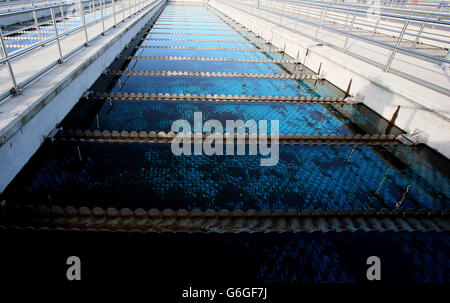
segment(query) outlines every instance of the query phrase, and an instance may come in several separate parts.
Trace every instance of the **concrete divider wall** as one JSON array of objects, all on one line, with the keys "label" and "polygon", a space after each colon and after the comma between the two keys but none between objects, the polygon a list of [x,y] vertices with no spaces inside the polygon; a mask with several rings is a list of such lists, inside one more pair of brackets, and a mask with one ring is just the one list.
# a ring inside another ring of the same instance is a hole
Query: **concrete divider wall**
[{"label": "concrete divider wall", "polygon": [[4,102],[17,102],[19,111],[22,103],[27,104],[31,103],[17,118],[1,130],[2,145],[0,147],[0,194],[43,143],[45,139],[78,101],[85,91],[89,89],[106,68],[112,63],[115,58],[136,35],[158,10],[165,6],[167,0],[161,0],[154,8],[149,8],[130,19],[124,24],[120,25],[105,36],[99,39],[70,58],[61,65],[56,67],[30,85],[21,95],[9,98]]},{"label": "concrete divider wall", "polygon": [[[386,119],[391,121],[399,105],[399,110],[394,124],[406,132],[418,129],[425,132],[430,136],[427,145],[449,158],[450,156],[450,141],[448,137],[450,133],[450,124],[448,120],[418,105],[432,103],[433,98],[443,98],[450,102],[449,97],[396,75],[382,72],[379,68],[353,57],[342,53],[330,47],[317,45],[314,41],[288,29],[280,27],[270,21],[280,19],[268,13],[262,12],[257,16],[245,11],[237,9],[222,1],[212,0],[208,2],[211,7],[225,14],[279,48],[284,50],[287,54],[304,62],[306,66],[312,70],[317,71],[321,63],[321,70],[325,73],[326,79],[341,89],[346,91],[352,79],[350,94],[355,95],[360,92],[364,97],[364,104]],[[408,87],[414,92],[420,92],[420,94],[414,94],[408,91]],[[402,84],[402,88],[397,87],[396,83]],[[307,47],[309,55],[305,58]]]}]

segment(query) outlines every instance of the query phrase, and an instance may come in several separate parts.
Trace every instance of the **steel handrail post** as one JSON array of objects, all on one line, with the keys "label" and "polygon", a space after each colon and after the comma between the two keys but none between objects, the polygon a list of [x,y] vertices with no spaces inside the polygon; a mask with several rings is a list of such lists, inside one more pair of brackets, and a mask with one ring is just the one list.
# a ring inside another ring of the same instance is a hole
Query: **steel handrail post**
[{"label": "steel handrail post", "polygon": [[35,23],[35,27],[37,31],[39,41],[41,41],[42,40],[40,28],[37,17],[36,11],[34,9],[33,11],[33,16]]},{"label": "steel handrail post", "polygon": [[0,38],[2,54],[6,60],[6,64],[13,86],[13,87],[11,90],[11,92],[15,95],[19,93],[20,91],[14,75],[10,60],[9,60],[5,42],[3,38],[3,34],[1,28],[0,29]]},{"label": "steel handrail post", "polygon": [[99,0],[100,11],[102,26],[102,33],[103,37],[105,35],[105,31],[104,16],[104,10],[103,12],[104,6],[105,6],[103,1],[105,0]]},{"label": "steel handrail post", "polygon": [[352,19],[352,21],[347,33],[347,34],[343,49],[343,53],[346,53],[349,40],[351,31],[352,31],[353,27],[356,17],[356,12],[354,12]]},{"label": "steel handrail post", "polygon": [[404,34],[406,30],[409,23],[409,19],[408,21],[407,19],[403,26],[402,30],[400,34],[396,44],[393,50],[385,68],[385,71],[388,72],[390,71],[392,62],[393,62],[394,57],[401,42]]},{"label": "steel handrail post", "polygon": [[89,41],[87,29],[85,18],[83,3],[81,1],[80,4],[80,13],[83,29],[84,27],[85,37],[85,46],[87,46],[89,45]]},{"label": "steel handrail post", "polygon": [[60,57],[58,61],[61,64],[63,61],[63,56],[61,47],[60,40],[57,27],[54,10],[52,7],[50,10],[53,25],[54,29],[54,33],[56,38],[57,44],[58,49]]},{"label": "steel handrail post", "polygon": [[116,15],[115,6],[115,0],[112,0],[112,7],[113,13],[114,27],[118,26],[117,25]]}]

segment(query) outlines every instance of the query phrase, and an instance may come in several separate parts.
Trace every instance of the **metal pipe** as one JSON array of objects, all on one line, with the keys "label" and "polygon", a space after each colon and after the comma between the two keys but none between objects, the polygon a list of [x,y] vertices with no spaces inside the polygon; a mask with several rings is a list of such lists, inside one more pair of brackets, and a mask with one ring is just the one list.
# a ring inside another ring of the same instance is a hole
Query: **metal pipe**
[{"label": "metal pipe", "polygon": [[349,29],[348,30],[346,38],[343,49],[343,53],[346,53],[349,40],[351,31],[352,31],[354,23],[355,23],[356,15],[356,13],[353,14],[353,15],[351,24]]},{"label": "metal pipe", "polygon": [[421,26],[417,35],[413,44],[412,49],[413,50],[415,50],[416,47],[420,38],[420,37],[422,34],[427,22],[425,20],[421,25]]},{"label": "metal pipe", "polygon": [[317,27],[315,33],[314,41],[316,42],[318,37],[318,34],[320,29],[320,25],[322,24],[324,16],[326,13],[326,9],[322,9],[321,14],[320,22],[321,22]]},{"label": "metal pipe", "polygon": [[125,22],[125,0],[122,0],[122,8],[123,18],[122,22]]},{"label": "metal pipe", "polygon": [[[403,15],[397,15],[392,13],[388,13],[380,12],[380,16],[385,17],[389,17],[403,19],[408,19],[411,21],[423,21],[423,18],[410,16],[410,14],[419,15],[427,15],[438,18],[440,17],[445,18],[450,18],[450,14],[445,14],[433,13],[429,12],[421,13],[410,11],[404,11],[404,13],[409,15],[407,17]],[[331,6],[332,9],[338,11],[350,11],[365,14],[368,12],[364,9],[358,9],[358,7],[354,8],[346,7],[348,8],[341,7]],[[333,4],[328,2],[323,4],[317,3],[318,1],[314,3],[305,3],[305,1],[297,1],[308,7],[317,7],[321,8],[325,7],[329,7]],[[442,21],[437,20],[433,20],[437,23],[439,23]],[[397,8],[391,11],[399,11]]]},{"label": "metal pipe", "polygon": [[33,16],[35,23],[35,27],[37,31],[38,37],[39,42],[42,39],[40,29],[40,25],[39,27],[37,16],[36,11],[33,11]]},{"label": "metal pipe", "polygon": [[104,7],[104,3],[103,1],[105,0],[99,0],[100,10],[101,15],[102,29],[102,35],[105,35],[105,31],[104,16],[104,10],[103,12]]},{"label": "metal pipe", "polygon": [[375,38],[377,29],[380,21],[380,18],[378,18],[375,25],[372,37],[373,40]]},{"label": "metal pipe", "polygon": [[344,29],[347,25],[348,17],[349,17],[350,11],[347,11],[346,17],[345,20]]},{"label": "metal pipe", "polygon": [[402,31],[393,50],[386,66],[385,69],[386,72],[389,72],[395,55],[400,44],[404,34],[406,30],[409,23],[409,19],[408,21],[407,19],[403,26]]},{"label": "metal pipe", "polygon": [[80,2],[80,13],[81,17],[82,25],[84,29],[85,35],[85,46],[89,46],[89,41],[87,29],[86,24],[84,10],[83,4],[84,3]]},{"label": "metal pipe", "polygon": [[[336,28],[325,25],[322,25],[322,27],[330,31],[345,35],[349,35],[356,39],[368,42],[383,48],[392,50],[395,47],[389,43],[381,41],[377,41],[367,37],[352,33],[343,31]],[[435,63],[437,62],[442,63],[450,63],[450,60],[434,56],[424,53],[419,52],[406,48],[398,47],[397,51],[402,52],[404,54],[417,56],[424,60],[428,62]],[[301,20],[295,17],[288,17],[310,25],[317,26],[317,23],[312,22],[307,20]],[[312,35],[302,34],[313,39]],[[270,12],[273,14],[280,14],[275,12]]]},{"label": "metal pipe", "polygon": [[89,20],[92,21],[92,1],[90,1],[89,4]]},{"label": "metal pipe", "polygon": [[112,7],[113,13],[114,27],[118,26],[117,25],[116,15],[115,4],[115,0],[112,0]]},{"label": "metal pipe", "polygon": [[63,56],[61,48],[59,36],[57,27],[56,22],[54,10],[55,9],[51,8],[50,11],[52,19],[53,27],[54,27],[54,31],[57,43],[57,45],[59,53],[60,59],[59,57],[59,61],[60,65],[63,61]]},{"label": "metal pipe", "polygon": [[67,29],[65,18],[63,8],[64,7],[60,6],[60,11],[63,24],[64,27],[64,31],[68,30]]},{"label": "metal pipe", "polygon": [[[26,86],[43,74],[47,72],[52,68],[60,63],[60,59],[54,61],[25,79],[21,83],[17,83],[11,64],[11,60],[28,53],[37,48],[59,39],[64,36],[67,36],[84,28],[86,36],[86,41],[89,42],[87,34],[87,30],[84,15],[84,8],[82,3],[86,3],[88,1],[79,1],[81,17],[83,25],[72,28],[60,35],[56,32],[55,37],[48,38],[24,48],[21,49],[15,52],[10,56],[6,53],[6,45],[0,27],[0,53],[5,57],[0,59],[0,64],[6,64],[13,86],[13,88],[0,93],[0,101],[12,94],[15,95],[21,92],[22,87]],[[66,53],[63,57],[64,60],[82,49],[85,45],[81,45]],[[93,37],[90,41],[93,41],[102,36],[102,33]],[[53,13],[54,15],[54,8],[58,8],[58,6],[51,7]],[[158,1],[146,1],[151,3],[155,3]],[[49,7],[44,8],[49,10]],[[30,10],[31,13],[34,10]]]},{"label": "metal pipe", "polygon": [[8,53],[7,52],[5,43],[3,38],[3,34],[1,28],[0,29],[0,39],[2,50],[2,54],[6,60],[6,64],[13,86],[11,92],[15,95],[19,93],[20,93],[20,91],[14,75],[14,73],[11,65],[10,60],[8,57]]}]

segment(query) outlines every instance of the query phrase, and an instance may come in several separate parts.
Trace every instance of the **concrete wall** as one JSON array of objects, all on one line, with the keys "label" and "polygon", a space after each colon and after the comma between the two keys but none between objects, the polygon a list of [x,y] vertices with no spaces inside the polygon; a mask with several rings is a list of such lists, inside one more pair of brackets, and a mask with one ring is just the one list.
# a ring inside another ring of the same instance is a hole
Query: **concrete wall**
[{"label": "concrete wall", "polygon": [[[107,35],[97,40],[88,47],[78,53],[31,84],[21,95],[5,100],[7,102],[28,103],[32,98],[33,104],[5,128],[18,130],[8,138],[1,134],[2,144],[0,148],[0,194],[29,160],[42,144],[45,138],[70,111],[85,91],[88,90],[105,69],[112,63],[114,59],[160,8],[166,4],[166,0],[161,0],[159,4],[151,10],[147,10],[113,30]],[[48,83],[54,81],[54,85],[43,92],[42,87],[48,87]],[[12,132],[2,129],[3,134]]]},{"label": "concrete wall", "polygon": [[[320,64],[322,64],[321,70],[325,73],[326,79],[346,92],[350,80],[352,80],[350,94],[355,95],[359,93],[365,96],[364,104],[388,120],[392,118],[398,106],[401,106],[394,124],[406,132],[418,129],[426,132],[429,136],[427,145],[449,158],[450,156],[450,125],[449,121],[416,104],[431,104],[437,99],[450,101],[449,97],[422,86],[399,76],[384,72],[379,68],[351,56],[342,53],[326,45],[318,46],[314,41],[286,28],[282,28],[269,21],[278,19],[267,15],[256,16],[246,11],[234,8],[225,1],[210,0],[209,5],[228,16],[255,33],[259,35],[294,58],[299,58],[311,70],[317,71]],[[310,48],[309,54],[305,60],[306,48]]]}]

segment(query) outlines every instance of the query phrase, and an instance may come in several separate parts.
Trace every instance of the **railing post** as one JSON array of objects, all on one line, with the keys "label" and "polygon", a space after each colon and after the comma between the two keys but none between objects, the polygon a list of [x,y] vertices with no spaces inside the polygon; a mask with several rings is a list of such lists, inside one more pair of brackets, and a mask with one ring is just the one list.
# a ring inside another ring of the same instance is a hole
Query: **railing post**
[{"label": "railing post", "polygon": [[344,27],[348,26],[347,25],[347,23],[350,11],[349,12],[348,10],[346,15]]},{"label": "railing post", "polygon": [[92,6],[93,0],[89,2],[89,21],[92,22]]},{"label": "railing post", "polygon": [[118,26],[117,25],[116,15],[115,6],[115,0],[112,0],[112,7],[113,13],[114,27]]},{"label": "railing post", "polygon": [[54,8],[50,8],[50,9],[54,31],[57,43],[57,45],[60,57],[58,61],[59,61],[60,65],[63,61],[63,56],[61,48],[59,36],[57,26],[55,17]]},{"label": "railing post", "polygon": [[350,36],[350,34],[354,25],[354,24],[356,17],[356,12],[354,12],[352,19],[352,20],[349,30],[348,30],[346,38],[343,49],[343,53],[346,53],[349,40]]},{"label": "railing post", "polygon": [[378,18],[375,25],[374,30],[372,37],[372,39],[374,39],[376,35],[376,32],[378,28],[380,20],[380,18]]},{"label": "railing post", "polygon": [[[427,22],[428,21],[424,21],[421,26],[414,42],[412,48],[412,50],[415,50],[416,47],[420,38],[421,34],[422,34]],[[429,16],[427,16],[425,20],[427,20]]]},{"label": "railing post", "polygon": [[321,27],[321,26],[324,22],[328,8],[329,7],[322,9],[322,14],[323,14],[319,25],[318,26],[316,30],[314,41],[316,42],[318,38],[319,31]]},{"label": "railing post", "polygon": [[403,26],[402,30],[400,34],[396,44],[393,50],[385,68],[385,71],[388,72],[390,71],[391,65],[393,61],[394,57],[401,42],[404,34],[406,30],[409,23],[409,19],[407,19]]},{"label": "railing post", "polygon": [[80,3],[80,11],[81,19],[85,34],[85,46],[88,46],[89,44],[88,34],[87,29],[85,18],[83,3],[81,1]]},{"label": "railing post", "polygon": [[67,29],[64,13],[63,7],[64,6],[60,5],[60,10],[62,21],[63,21],[64,31],[67,31]]},{"label": "railing post", "polygon": [[104,13],[103,8],[104,10],[105,3],[103,1],[105,0],[99,0],[100,10],[101,19],[102,25],[102,35],[105,35],[105,30],[104,17]]},{"label": "railing post", "polygon": [[5,43],[3,38],[3,34],[1,28],[0,29],[0,38],[2,54],[6,60],[6,64],[13,86],[12,90],[13,95],[17,95],[20,91],[15,78],[10,61],[8,58],[8,54],[7,52]]},{"label": "railing post", "polygon": [[40,27],[38,23],[37,15],[35,10],[33,10],[33,16],[35,24],[35,27],[37,31],[38,35],[39,42],[40,41],[42,40],[41,36]]},{"label": "railing post", "polygon": [[122,22],[125,22],[125,0],[122,0],[122,8],[123,18]]}]

